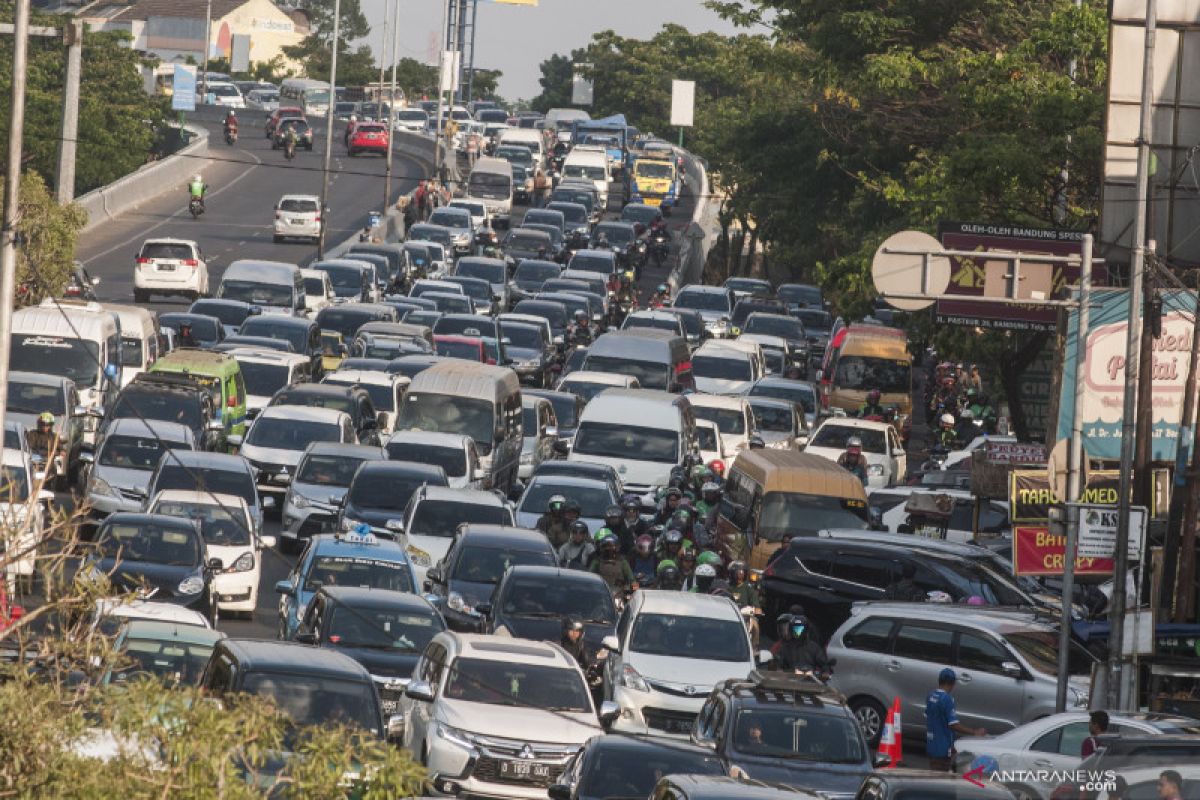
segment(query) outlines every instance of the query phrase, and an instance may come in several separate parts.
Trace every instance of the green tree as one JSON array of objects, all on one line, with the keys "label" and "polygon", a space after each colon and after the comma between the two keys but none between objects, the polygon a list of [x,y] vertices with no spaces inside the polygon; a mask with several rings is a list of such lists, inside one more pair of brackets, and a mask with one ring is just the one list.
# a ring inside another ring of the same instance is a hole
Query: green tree
[{"label": "green tree", "polygon": [[[364,45],[352,50],[350,42],[365,38],[370,32],[370,26],[360,6],[360,0],[342,0],[340,7],[338,37],[338,67],[337,82],[341,85],[361,85],[378,80],[378,68],[370,48]],[[334,0],[308,0],[300,6],[309,13],[311,21],[310,34],[296,45],[283,47],[284,54],[302,64],[307,77],[316,80],[328,80],[330,76],[334,22]]]},{"label": "green tree", "polygon": [[571,99],[574,57],[583,51],[577,50],[570,56],[555,54],[540,64],[541,76],[538,81],[542,91],[531,102],[532,109],[544,113],[552,108],[569,106]]},{"label": "green tree", "polygon": [[[22,288],[17,303],[24,305],[39,303],[44,297],[62,297],[72,266],[77,238],[87,221],[85,211],[75,203],[62,206],[57,203],[42,177],[35,171],[25,171],[22,176],[18,228],[20,239],[17,255],[16,284]],[[0,204],[4,192],[0,189]]]},{"label": "green tree", "polygon": [[501,70],[489,70],[476,68],[474,72],[472,87],[474,98],[483,99],[496,99],[499,79],[504,75]]},{"label": "green tree", "polygon": [[406,96],[412,100],[418,99],[424,96],[436,96],[438,71],[436,66],[427,65],[409,57],[403,57],[397,62],[396,73],[398,86],[404,90]]}]

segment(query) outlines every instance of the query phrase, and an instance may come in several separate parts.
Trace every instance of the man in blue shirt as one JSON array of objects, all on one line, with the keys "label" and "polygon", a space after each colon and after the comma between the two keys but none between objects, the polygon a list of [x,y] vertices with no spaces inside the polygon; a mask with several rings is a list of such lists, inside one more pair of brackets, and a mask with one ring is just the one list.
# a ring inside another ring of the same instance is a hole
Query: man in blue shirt
[{"label": "man in blue shirt", "polygon": [[938,688],[928,695],[925,708],[926,730],[926,750],[932,771],[952,772],[955,734],[982,736],[986,735],[986,729],[969,729],[962,725],[957,716],[955,702],[951,694],[956,684],[956,674],[951,668],[945,668],[939,673]]}]

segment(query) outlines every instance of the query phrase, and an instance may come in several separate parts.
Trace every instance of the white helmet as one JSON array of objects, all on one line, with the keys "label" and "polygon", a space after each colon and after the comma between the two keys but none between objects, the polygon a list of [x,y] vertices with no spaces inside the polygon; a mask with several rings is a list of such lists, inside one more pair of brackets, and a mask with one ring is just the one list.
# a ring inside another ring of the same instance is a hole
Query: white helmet
[{"label": "white helmet", "polygon": [[974,418],[973,412],[969,409],[965,409],[960,412],[961,418],[969,420]]},{"label": "white helmet", "polygon": [[192,177],[193,182],[200,182],[202,181],[202,177],[198,174],[197,174]]},{"label": "white helmet", "polygon": [[228,113],[229,116],[236,116],[236,110],[233,108],[229,108]]},{"label": "white helmet", "polygon": [[940,418],[940,422],[944,425],[953,425],[955,421],[953,416],[948,413],[944,413]]}]

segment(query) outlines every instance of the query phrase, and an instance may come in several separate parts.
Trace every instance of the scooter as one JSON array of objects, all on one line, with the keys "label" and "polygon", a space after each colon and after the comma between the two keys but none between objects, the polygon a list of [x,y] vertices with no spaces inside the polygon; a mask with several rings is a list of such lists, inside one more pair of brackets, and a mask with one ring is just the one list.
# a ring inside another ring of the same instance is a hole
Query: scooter
[{"label": "scooter", "polygon": [[286,159],[290,161],[295,158],[296,146],[294,142],[290,140],[284,142],[284,154]]},{"label": "scooter", "polygon": [[189,211],[194,219],[198,217],[205,212],[205,208],[203,200],[199,198],[192,198],[189,203]]},{"label": "scooter", "polygon": [[231,146],[236,143],[238,136],[238,131],[236,127],[227,127],[224,134],[226,143]]}]

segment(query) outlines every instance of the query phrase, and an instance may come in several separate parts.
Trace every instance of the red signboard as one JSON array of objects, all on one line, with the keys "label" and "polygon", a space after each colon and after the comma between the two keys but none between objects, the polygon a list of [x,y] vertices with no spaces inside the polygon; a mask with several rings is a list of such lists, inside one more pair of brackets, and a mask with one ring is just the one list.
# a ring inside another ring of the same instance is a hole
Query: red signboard
[{"label": "red signboard", "polygon": [[[1031,331],[1048,331],[1057,329],[1057,308],[1047,307],[1005,305],[971,301],[970,297],[983,297],[985,282],[985,259],[951,258],[951,278],[946,294],[963,296],[961,300],[938,300],[937,305],[937,323],[979,327]],[[947,249],[965,251],[1003,250],[1055,256],[1080,256],[1083,232],[1038,229],[1012,225],[971,223],[943,223],[939,228],[939,239]],[[1053,273],[1054,299],[1066,297],[1065,288],[1079,283],[1079,267],[1056,263]],[[1098,264],[1093,267],[1093,285],[1103,285],[1106,274]]]},{"label": "red signboard", "polygon": [[[1013,567],[1015,575],[1044,576],[1062,576],[1065,550],[1065,537],[1050,534],[1047,527],[1014,527]],[[1075,575],[1111,575],[1114,571],[1113,559],[1077,557],[1075,567]]]}]

